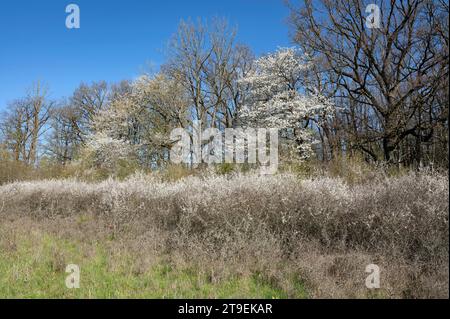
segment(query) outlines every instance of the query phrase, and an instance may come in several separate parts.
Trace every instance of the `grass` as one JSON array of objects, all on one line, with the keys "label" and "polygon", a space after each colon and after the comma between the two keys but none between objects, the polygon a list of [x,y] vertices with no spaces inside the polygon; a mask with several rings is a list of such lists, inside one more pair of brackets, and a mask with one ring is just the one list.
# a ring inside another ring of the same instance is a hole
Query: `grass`
[{"label": "grass", "polygon": [[[195,270],[195,267],[181,267],[173,266],[161,258],[143,272],[136,272],[135,261],[131,254],[121,254],[111,255],[106,246],[99,243],[88,244],[60,239],[48,234],[34,233],[30,236],[20,236],[16,241],[13,248],[0,250],[0,298],[270,298],[287,298],[287,293],[272,284],[256,273],[249,276],[233,275],[213,283],[208,274]],[[65,279],[69,274],[64,271],[67,264],[77,264],[80,268],[80,289],[70,289],[65,286]],[[307,296],[303,286],[298,281],[297,286],[297,298],[303,298]]]}]

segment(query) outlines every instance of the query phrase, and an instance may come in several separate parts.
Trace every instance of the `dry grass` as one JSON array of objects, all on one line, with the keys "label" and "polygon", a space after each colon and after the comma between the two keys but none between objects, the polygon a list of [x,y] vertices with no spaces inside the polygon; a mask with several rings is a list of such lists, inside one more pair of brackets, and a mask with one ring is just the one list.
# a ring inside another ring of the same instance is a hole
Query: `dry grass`
[{"label": "dry grass", "polygon": [[[58,180],[12,183],[0,187],[0,222],[9,229],[32,227],[59,237],[83,243],[100,242],[107,243],[110,252],[126,251],[134,255],[132,267],[136,273],[142,273],[152,265],[150,261],[163,258],[169,264],[190,268],[207,275],[208,280],[215,282],[234,274],[257,277],[264,282],[278,288],[289,297],[297,297],[299,285],[306,288],[309,297],[356,298],[378,297],[385,298],[425,298],[448,297],[448,176],[428,173],[411,173],[398,177],[377,176],[371,180],[350,184],[339,178],[323,177],[301,180],[291,173],[265,177],[253,175],[187,177],[173,182],[164,182],[161,178],[141,175],[122,181],[109,180],[99,183],[85,183],[73,180]],[[381,289],[370,290],[365,287],[365,266],[373,262],[381,267]],[[15,246],[11,231],[0,234],[0,244],[10,250]],[[55,267],[59,269],[62,258],[55,256]]]}]

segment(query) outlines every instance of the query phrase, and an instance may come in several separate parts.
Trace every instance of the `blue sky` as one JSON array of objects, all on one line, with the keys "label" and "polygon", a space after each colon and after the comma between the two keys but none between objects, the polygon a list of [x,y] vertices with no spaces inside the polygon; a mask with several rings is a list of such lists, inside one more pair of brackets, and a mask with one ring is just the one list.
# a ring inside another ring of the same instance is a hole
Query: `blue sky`
[{"label": "blue sky", "polygon": [[[27,87],[37,80],[43,81],[50,87],[50,97],[56,99],[70,95],[81,82],[89,83],[93,81],[104,80],[109,82],[135,78],[150,64],[158,65],[164,62],[164,49],[171,35],[176,31],[179,19],[224,17],[238,27],[238,41],[249,45],[257,55],[275,50],[279,46],[290,46],[286,19],[289,13],[282,0],[191,0],[187,1],[175,0],[89,0],[17,0],[0,2],[0,110],[4,108],[7,102],[24,95]],[[66,15],[65,8],[69,3],[75,3],[80,7],[81,19],[81,28],[69,30],[65,26]]]}]

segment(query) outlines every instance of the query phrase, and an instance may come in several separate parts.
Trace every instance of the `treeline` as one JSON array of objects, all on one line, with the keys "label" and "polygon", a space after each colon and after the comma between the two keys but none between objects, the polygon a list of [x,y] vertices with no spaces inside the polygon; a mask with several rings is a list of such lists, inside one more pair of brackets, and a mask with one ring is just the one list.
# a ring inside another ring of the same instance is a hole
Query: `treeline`
[{"label": "treeline", "polygon": [[293,162],[314,159],[325,162],[338,158],[358,157],[369,163],[381,163],[401,167],[439,166],[448,168],[448,8],[446,1],[411,0],[407,1],[384,1],[380,3],[380,28],[367,28],[365,6],[358,0],[324,1],[320,3],[308,0],[299,5],[290,3],[291,14],[289,24],[296,48],[282,49],[259,58],[255,57],[250,48],[236,41],[236,31],[223,20],[181,22],[168,47],[168,58],[157,73],[142,76],[136,80],[110,84],[103,81],[79,86],[71,96],[61,101],[53,101],[48,98],[47,89],[42,83],[35,83],[24,98],[10,102],[0,119],[0,156],[3,162],[9,161],[34,166],[51,162],[65,167],[76,163],[84,170],[102,169],[108,174],[121,169],[151,169],[163,167],[170,163],[169,151],[174,142],[169,137],[172,130],[179,127],[192,131],[194,121],[201,121],[203,129],[212,128],[223,132],[224,128],[255,125],[280,127],[282,159]]}]

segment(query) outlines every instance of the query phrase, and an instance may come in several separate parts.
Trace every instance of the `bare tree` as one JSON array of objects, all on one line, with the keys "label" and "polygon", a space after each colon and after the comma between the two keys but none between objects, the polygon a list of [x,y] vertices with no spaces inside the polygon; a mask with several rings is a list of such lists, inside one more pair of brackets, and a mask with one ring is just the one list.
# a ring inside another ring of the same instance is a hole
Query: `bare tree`
[{"label": "bare tree", "polygon": [[[293,31],[293,39],[307,52],[323,59],[324,63],[319,72],[319,82],[331,83],[330,91],[336,99],[340,100],[344,109],[340,121],[346,125],[345,135],[349,138],[344,142],[346,149],[359,149],[376,161],[381,159],[390,162],[404,162],[413,160],[420,162],[424,159],[422,148],[433,139],[439,126],[448,127],[448,95],[442,92],[448,90],[448,6],[443,1],[419,0],[383,1],[379,2],[380,14],[380,28],[367,28],[366,23],[366,4],[360,0],[314,1],[307,0],[299,7],[291,5],[291,24]],[[411,139],[417,144],[412,146]]]},{"label": "bare tree", "polygon": [[10,104],[6,113],[0,126],[6,143],[13,154],[14,159],[18,161],[20,160],[28,164],[33,165],[36,163],[38,155],[38,146],[40,139],[47,129],[47,123],[50,117],[50,113],[53,107],[54,103],[47,100],[47,89],[38,82],[33,85],[28,94],[25,98],[17,100]]},{"label": "bare tree", "polygon": [[74,159],[81,142],[78,137],[78,133],[73,123],[77,123],[78,119],[78,115],[73,105],[66,103],[54,109],[52,113],[50,122],[51,130],[51,134],[48,139],[46,147],[47,152],[54,156],[57,161],[58,162],[64,165]]},{"label": "bare tree", "polygon": [[[106,108],[108,104],[108,98],[110,91],[106,82],[104,80],[99,82],[95,82],[90,85],[82,84],[76,89],[73,95],[70,99],[70,103],[74,109],[73,123],[72,124],[78,138],[81,143],[85,142],[87,136],[92,133],[92,124],[96,115],[102,110]],[[116,90],[120,90],[118,86]]]},{"label": "bare tree", "polygon": [[237,79],[248,72],[252,66],[253,56],[248,48],[235,43],[235,30],[229,27],[226,21],[217,19],[206,25],[200,21],[195,24],[191,22],[181,22],[177,33],[170,44],[169,61],[163,68],[164,72],[184,86],[191,102],[191,120],[200,120],[205,125],[219,128],[232,127],[239,109],[242,105],[244,97],[237,85]]}]

